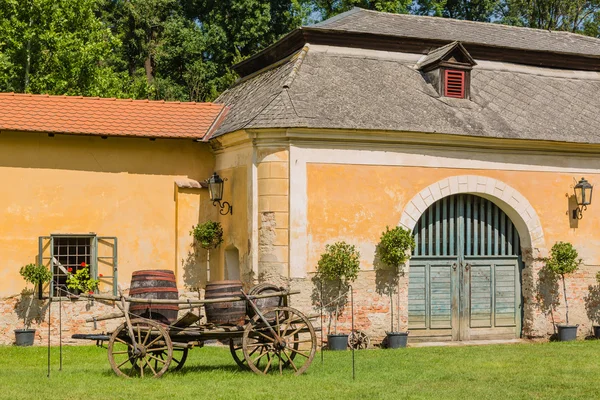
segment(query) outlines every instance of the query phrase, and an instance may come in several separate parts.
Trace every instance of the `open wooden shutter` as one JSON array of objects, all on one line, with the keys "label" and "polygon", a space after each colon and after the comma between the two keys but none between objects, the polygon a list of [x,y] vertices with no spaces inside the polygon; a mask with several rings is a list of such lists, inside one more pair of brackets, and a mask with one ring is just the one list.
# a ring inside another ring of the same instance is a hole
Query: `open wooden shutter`
[{"label": "open wooden shutter", "polygon": [[465,71],[453,70],[444,70],[444,78],[445,96],[455,98],[465,98]]},{"label": "open wooden shutter", "polygon": [[48,286],[43,287],[40,284],[39,291],[40,297],[44,294],[49,294],[53,293],[54,285],[54,267],[52,262],[54,245],[53,242],[53,238],[50,236],[42,236],[38,238],[38,254],[37,263],[44,266],[50,270],[52,274],[52,278]]},{"label": "open wooden shutter", "polygon": [[99,290],[102,292],[112,290],[113,295],[117,295],[118,276],[117,239],[116,237],[95,237],[93,249],[96,255],[92,272],[95,279],[100,279],[100,285]]}]

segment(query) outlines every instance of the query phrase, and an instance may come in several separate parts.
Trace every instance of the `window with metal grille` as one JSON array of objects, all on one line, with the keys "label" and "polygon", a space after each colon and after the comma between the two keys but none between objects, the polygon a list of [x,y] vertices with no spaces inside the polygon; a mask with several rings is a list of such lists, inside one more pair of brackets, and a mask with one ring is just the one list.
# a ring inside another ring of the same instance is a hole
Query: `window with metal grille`
[{"label": "window with metal grille", "polygon": [[52,273],[49,292],[52,296],[64,296],[69,293],[75,293],[75,290],[67,288],[67,279],[69,274],[73,274],[83,268],[88,268],[91,278],[100,280],[100,291],[110,290],[116,295],[117,287],[117,237],[99,237],[94,234],[58,234],[39,238],[39,261],[48,267]]},{"label": "window with metal grille", "polygon": [[465,98],[465,71],[453,70],[444,70],[444,94],[446,97],[459,98]]},{"label": "window with metal grille", "polygon": [[[69,274],[75,274],[78,270],[86,268],[90,269],[92,254],[92,242],[93,236],[53,236],[53,247],[53,287],[55,296],[60,294],[65,295],[69,292],[75,292],[75,290],[67,288],[67,279]],[[91,272],[90,270],[90,276],[93,276]]]}]

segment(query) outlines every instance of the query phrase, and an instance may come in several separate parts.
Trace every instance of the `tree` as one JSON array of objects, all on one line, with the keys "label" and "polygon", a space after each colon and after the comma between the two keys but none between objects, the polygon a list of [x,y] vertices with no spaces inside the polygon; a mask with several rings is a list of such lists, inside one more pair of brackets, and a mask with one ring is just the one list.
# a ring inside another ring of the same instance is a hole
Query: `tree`
[{"label": "tree", "polygon": [[112,69],[105,61],[120,44],[108,28],[94,12],[100,5],[99,0],[1,0],[0,5],[0,90],[5,91],[96,96],[119,96],[121,92],[121,76]]},{"label": "tree", "polygon": [[[356,250],[355,246],[342,241],[330,245],[326,245],[325,251],[321,256],[318,262],[316,274],[323,293],[323,286],[327,286],[326,290],[327,296],[321,297],[319,302],[321,307],[335,310],[334,329],[335,334],[337,334],[337,321],[340,313],[340,309],[344,307],[347,302],[347,292],[349,285],[357,279],[360,268],[360,252]],[[332,312],[330,311],[330,326]],[[327,303],[324,302],[326,297]]]},{"label": "tree", "polygon": [[500,16],[503,23],[534,28],[553,30],[559,30],[597,35],[600,22],[600,0],[503,0],[500,9]]},{"label": "tree", "polygon": [[320,15],[322,19],[327,19],[338,14],[349,10],[355,7],[393,13],[408,13],[411,5],[413,1],[411,0],[312,0],[308,2],[312,10]]},{"label": "tree", "polygon": [[379,244],[377,245],[376,252],[380,262],[376,264],[376,272],[377,291],[388,295],[390,300],[391,319],[390,332],[394,332],[393,295],[399,292],[398,287],[399,279],[399,275],[404,273],[404,264],[410,259],[410,252],[414,249],[415,243],[414,238],[410,230],[397,226],[390,230],[387,225],[385,230],[381,235]]},{"label": "tree", "polygon": [[489,22],[492,18],[500,5],[500,0],[416,0],[415,5],[414,12],[423,15],[428,15],[459,19],[485,22]]},{"label": "tree", "polygon": [[545,258],[546,266],[547,270],[556,276],[560,276],[563,284],[563,292],[565,303],[565,314],[566,324],[569,325],[569,314],[567,290],[565,279],[565,275],[575,272],[579,267],[582,261],[579,257],[577,251],[570,242],[557,242],[552,246],[550,253],[550,257]]}]

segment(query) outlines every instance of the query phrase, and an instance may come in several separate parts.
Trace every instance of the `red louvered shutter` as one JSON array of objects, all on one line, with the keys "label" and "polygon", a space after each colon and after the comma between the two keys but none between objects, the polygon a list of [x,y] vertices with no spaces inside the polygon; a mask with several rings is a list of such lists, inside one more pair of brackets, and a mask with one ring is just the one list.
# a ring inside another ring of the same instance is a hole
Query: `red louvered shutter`
[{"label": "red louvered shutter", "polygon": [[444,77],[445,96],[455,98],[465,98],[465,71],[451,70],[445,70]]}]

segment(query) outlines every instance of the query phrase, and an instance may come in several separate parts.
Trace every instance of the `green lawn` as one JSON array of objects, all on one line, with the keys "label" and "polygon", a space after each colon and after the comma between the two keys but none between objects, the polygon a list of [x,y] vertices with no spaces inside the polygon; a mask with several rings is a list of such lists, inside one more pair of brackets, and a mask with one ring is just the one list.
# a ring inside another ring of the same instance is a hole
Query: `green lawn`
[{"label": "green lawn", "polygon": [[439,347],[356,351],[356,380],[352,381],[351,352],[325,352],[325,363],[321,364],[319,352],[306,374],[302,376],[257,376],[252,373],[238,370],[227,349],[211,347],[191,351],[187,363],[181,371],[167,374],[161,379],[125,379],[115,376],[108,364],[105,349],[93,347],[64,347],[63,372],[58,372],[58,349],[53,347],[52,374],[50,380],[46,376],[46,348],[0,347],[0,399],[132,399],[160,399],[164,400],[195,399],[393,399],[592,399],[600,397],[600,341],[583,342],[479,346],[475,347]]}]

